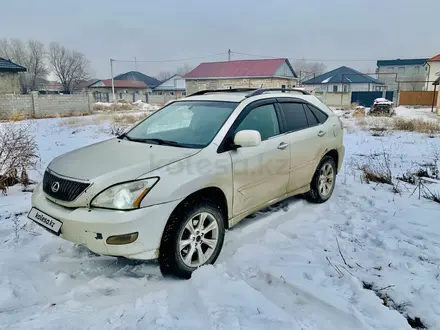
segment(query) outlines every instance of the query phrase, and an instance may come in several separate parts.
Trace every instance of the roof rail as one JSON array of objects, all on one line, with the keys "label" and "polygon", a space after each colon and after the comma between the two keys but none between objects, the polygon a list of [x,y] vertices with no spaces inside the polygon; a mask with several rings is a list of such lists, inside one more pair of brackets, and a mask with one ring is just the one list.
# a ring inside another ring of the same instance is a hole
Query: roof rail
[{"label": "roof rail", "polygon": [[293,89],[281,88],[262,88],[255,90],[247,95],[246,97],[250,97],[260,95],[265,93],[266,92],[272,91],[291,92],[298,92],[303,94],[304,95],[311,95],[309,92],[305,91],[306,90],[291,88]]},{"label": "roof rail", "polygon": [[190,96],[204,95],[208,93],[225,93],[229,92],[233,93],[246,92],[256,91],[258,89],[256,88],[233,88],[229,89],[220,89],[208,90],[204,90],[198,91],[189,95],[188,94],[188,98]]}]

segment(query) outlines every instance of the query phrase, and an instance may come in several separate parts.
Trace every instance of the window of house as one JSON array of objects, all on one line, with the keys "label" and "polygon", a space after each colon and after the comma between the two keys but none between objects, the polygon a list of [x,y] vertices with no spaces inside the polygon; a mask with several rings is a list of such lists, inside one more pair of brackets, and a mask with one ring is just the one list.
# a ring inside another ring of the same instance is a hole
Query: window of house
[{"label": "window of house", "polygon": [[388,67],[387,71],[389,72],[387,73],[394,73],[394,67]]},{"label": "window of house", "polygon": [[348,91],[348,85],[344,85],[343,91],[345,92],[343,93],[347,93]]},{"label": "window of house", "polygon": [[420,67],[419,66],[415,66],[414,71],[415,74],[419,74],[420,72]]},{"label": "window of house", "polygon": [[297,131],[309,127],[305,111],[301,103],[279,103],[283,111],[286,122],[286,131],[289,132]]},{"label": "window of house", "polygon": [[404,74],[405,72],[405,67],[399,67],[398,70],[398,74]]},{"label": "window of house", "polygon": [[174,91],[170,91],[170,95],[174,95]]},{"label": "window of house", "polygon": [[181,94],[182,96],[186,96],[186,92],[184,91],[182,91]]},{"label": "window of house", "polygon": [[282,85],[281,86],[282,89],[286,89],[286,85],[284,84]]},{"label": "window of house", "polygon": [[338,86],[337,85],[333,85],[333,91],[334,93],[338,92]]},{"label": "window of house", "polygon": [[266,140],[271,137],[278,135],[280,132],[279,125],[275,109],[273,104],[269,104],[253,108],[249,113],[238,126],[235,132],[238,132],[242,130],[257,130],[260,134],[262,140]]}]

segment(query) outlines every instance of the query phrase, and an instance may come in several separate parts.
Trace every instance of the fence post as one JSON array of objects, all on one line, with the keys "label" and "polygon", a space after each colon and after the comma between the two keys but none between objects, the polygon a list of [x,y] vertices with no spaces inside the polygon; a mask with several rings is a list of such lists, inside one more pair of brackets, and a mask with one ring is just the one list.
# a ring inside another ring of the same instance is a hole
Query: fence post
[{"label": "fence post", "polygon": [[37,91],[33,91],[31,92],[30,93],[32,98],[32,102],[31,115],[33,118],[38,118],[37,113],[39,113],[39,92]]}]

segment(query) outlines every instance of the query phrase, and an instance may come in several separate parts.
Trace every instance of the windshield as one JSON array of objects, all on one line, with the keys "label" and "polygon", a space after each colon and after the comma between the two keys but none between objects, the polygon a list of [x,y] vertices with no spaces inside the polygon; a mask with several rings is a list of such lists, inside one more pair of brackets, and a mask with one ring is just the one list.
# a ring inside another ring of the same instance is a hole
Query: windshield
[{"label": "windshield", "polygon": [[205,147],[210,143],[234,109],[235,109],[238,103],[234,102],[208,101],[182,101],[172,103],[144,120],[127,133],[122,136],[128,140],[190,148],[201,148]]}]

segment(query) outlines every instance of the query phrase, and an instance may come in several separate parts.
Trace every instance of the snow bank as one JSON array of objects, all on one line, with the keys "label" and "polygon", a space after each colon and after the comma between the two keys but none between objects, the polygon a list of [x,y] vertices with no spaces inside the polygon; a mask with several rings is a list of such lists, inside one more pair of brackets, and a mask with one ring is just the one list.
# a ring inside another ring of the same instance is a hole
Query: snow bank
[{"label": "snow bank", "polygon": [[[21,192],[19,186],[11,188],[8,196],[0,196],[0,323],[2,328],[91,329],[122,329],[277,329],[364,330],[371,329],[390,330],[411,329],[404,317],[419,317],[429,329],[440,329],[440,286],[438,265],[440,261],[440,208],[437,204],[411,194],[415,187],[401,184],[401,193],[393,193],[390,186],[362,184],[355,164],[368,161],[368,155],[386,152],[390,155],[392,170],[396,175],[414,167],[417,162],[432,160],[435,150],[440,149],[440,138],[428,139],[423,135],[399,132],[385,137],[374,137],[368,131],[345,132],[346,157],[333,196],[327,203],[315,206],[297,198],[292,198],[246,219],[227,233],[223,250],[215,266],[201,267],[188,282],[162,277],[155,262],[146,263],[93,255],[87,249],[55,237],[30,223],[16,236],[12,219],[18,219],[20,229],[27,222],[26,215],[30,205],[30,194]],[[56,156],[82,146],[110,138],[97,125],[83,125],[80,129],[61,126],[62,119],[43,119],[34,121],[34,128],[41,155],[41,164],[37,171],[31,173],[31,179],[40,179],[45,167]],[[387,297],[401,313],[386,307],[373,291],[364,289],[364,282]]]}]

